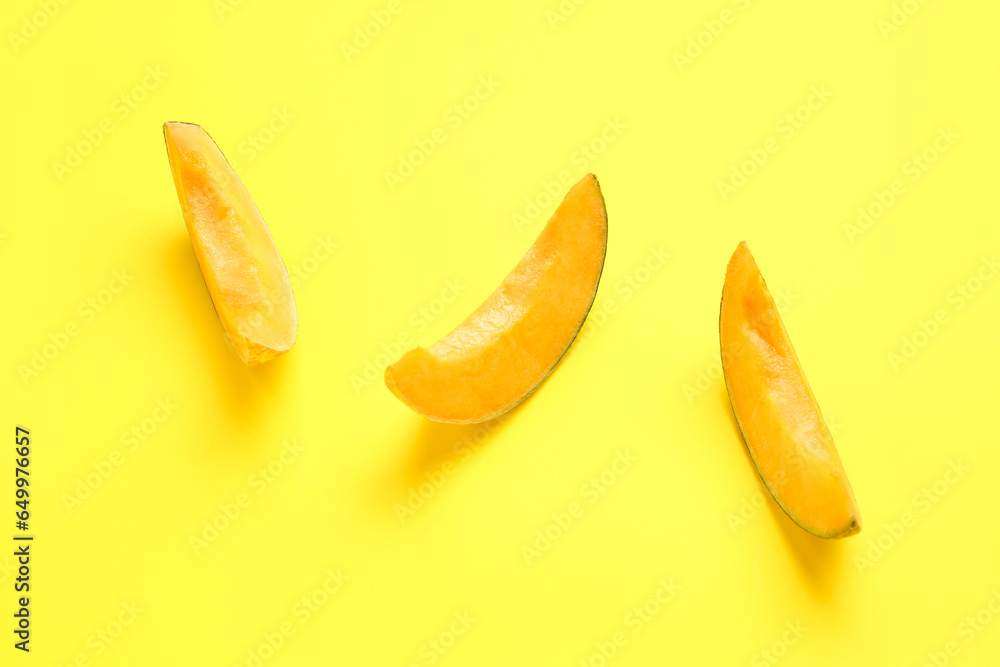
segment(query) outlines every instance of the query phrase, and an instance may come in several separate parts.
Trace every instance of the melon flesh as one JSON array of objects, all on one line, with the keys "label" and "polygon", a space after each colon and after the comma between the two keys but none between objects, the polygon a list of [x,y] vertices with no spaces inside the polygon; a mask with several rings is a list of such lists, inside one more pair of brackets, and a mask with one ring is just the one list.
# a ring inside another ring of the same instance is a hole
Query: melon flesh
[{"label": "melon flesh", "polygon": [[526,254],[491,296],[461,324],[432,346],[413,349],[385,370],[385,381],[390,390],[413,410],[435,421],[470,423],[494,418],[512,408],[534,391],[558,363],[576,338],[594,301],[603,268],[607,244],[607,216],[603,197],[596,177],[588,173],[568,194]]},{"label": "melon flesh", "polygon": [[771,295],[745,242],[740,242],[727,267],[720,312],[720,339],[724,377],[736,420],[757,471],[775,500],[791,519],[806,531],[823,538],[845,537],[861,531],[861,520],[853,492],[832,437],[797,357]]},{"label": "melon flesh", "polygon": [[297,312],[288,274],[268,229],[246,189],[212,138],[197,124],[170,122],[164,124],[164,133],[170,165],[184,219],[207,287],[218,315],[237,353],[244,363],[251,366],[262,363],[291,348],[297,336]]}]

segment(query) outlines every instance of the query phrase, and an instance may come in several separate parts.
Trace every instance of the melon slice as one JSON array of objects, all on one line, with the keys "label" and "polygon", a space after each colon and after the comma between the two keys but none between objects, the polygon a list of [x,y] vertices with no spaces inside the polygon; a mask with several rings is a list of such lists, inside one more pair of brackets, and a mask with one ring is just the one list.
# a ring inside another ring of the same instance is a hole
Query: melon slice
[{"label": "melon slice", "polygon": [[207,287],[219,317],[239,357],[249,366],[260,364],[291,348],[295,341],[298,327],[296,307],[288,274],[267,227],[246,189],[212,138],[197,124],[169,122],[164,124],[164,133],[171,170],[186,225]]},{"label": "melon slice", "polygon": [[771,295],[745,242],[741,242],[729,262],[721,301],[720,336],[724,377],[738,426],[758,473],[777,503],[795,523],[810,533],[822,538],[844,537],[860,532],[861,520],[853,492],[829,430],[795,353]]},{"label": "melon slice", "polygon": [[467,423],[484,421],[502,415],[530,395],[554,369],[576,338],[594,301],[603,268],[607,244],[607,218],[604,200],[596,177],[590,173],[573,186],[526,254],[491,296],[459,326],[432,346],[413,349],[385,370],[385,381],[391,392],[415,411],[434,421]]}]

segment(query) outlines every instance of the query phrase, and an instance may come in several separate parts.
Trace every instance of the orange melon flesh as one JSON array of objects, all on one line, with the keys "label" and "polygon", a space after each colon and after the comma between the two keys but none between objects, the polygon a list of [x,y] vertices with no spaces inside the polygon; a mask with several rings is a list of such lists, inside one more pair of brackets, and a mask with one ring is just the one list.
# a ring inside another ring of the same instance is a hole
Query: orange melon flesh
[{"label": "orange melon flesh", "polygon": [[603,197],[596,177],[588,173],[568,194],[526,254],[493,294],[457,328],[430,347],[413,349],[385,370],[385,382],[395,395],[417,412],[435,421],[470,423],[491,419],[514,407],[534,390],[559,362],[577,336],[594,301],[605,258],[607,242],[607,216]]},{"label": "orange melon flesh", "polygon": [[820,538],[839,538],[857,533],[861,527],[861,520],[852,490],[829,430],[799,362],[769,291],[745,242],[741,242],[728,264],[721,305],[720,336],[724,377],[738,425],[757,470],[775,500],[796,524]]},{"label": "orange melon flesh", "polygon": [[239,357],[249,366],[262,363],[291,348],[297,336],[297,312],[288,274],[267,227],[246,189],[211,137],[197,124],[169,122],[164,124],[164,134],[171,168],[184,219],[209,292],[221,321]]}]

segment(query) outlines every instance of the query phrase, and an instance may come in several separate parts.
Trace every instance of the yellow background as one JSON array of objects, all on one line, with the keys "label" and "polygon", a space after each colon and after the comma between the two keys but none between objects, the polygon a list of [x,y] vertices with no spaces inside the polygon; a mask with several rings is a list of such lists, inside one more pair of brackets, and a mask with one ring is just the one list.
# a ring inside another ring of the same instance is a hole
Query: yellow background
[{"label": "yellow background", "polygon": [[[696,2],[582,2],[454,3],[406,0],[357,54],[344,50],[391,3],[105,2],[15,0],[4,4],[0,270],[5,288],[3,423],[32,431],[32,653],[12,649],[12,547],[1,550],[2,665],[254,665],[373,665],[925,664],[993,665],[1000,655],[998,556],[996,389],[1000,286],[985,263],[998,251],[997,7],[985,2]],[[553,210],[545,186],[563,173],[597,173],[606,196],[610,229],[606,266],[586,336],[533,397],[490,431],[428,423],[396,400],[380,380],[361,387],[368,362],[380,369],[402,339],[428,345],[466,317],[513,267]],[[862,511],[864,531],[844,541],[820,542],[794,526],[762,491],[735,426],[718,367],[718,307],[726,261],[745,238],[775,295],[784,294],[783,318],[830,425]],[[237,166],[290,269],[298,268],[299,340],[291,352],[258,369],[244,368],[230,347],[205,289],[177,204],[160,130],[166,119],[201,123]],[[439,129],[445,139],[394,189],[385,177]],[[14,532],[11,447],[0,487],[3,544]],[[859,235],[850,225],[898,180],[903,192]],[[618,453],[635,459],[595,501],[590,480],[612,467]],[[915,181],[912,157],[933,150],[939,131],[953,137]],[[737,168],[754,172],[724,200],[719,187]],[[200,549],[191,544],[212,520],[225,528]],[[38,374],[23,376],[35,352],[52,354]],[[582,511],[565,530],[553,522],[576,502]],[[741,164],[766,145],[775,148],[760,167]],[[265,645],[283,627],[294,631],[275,652]],[[243,495],[250,501],[232,521],[222,513]],[[637,630],[631,609],[657,609]],[[796,112],[804,119],[791,135],[781,119]],[[680,589],[656,603],[661,580]],[[534,557],[538,533],[557,537]],[[456,124],[453,105],[476,107]],[[292,440],[301,451],[275,464]],[[262,486],[259,468],[281,471]],[[324,601],[306,615],[302,597]]]}]

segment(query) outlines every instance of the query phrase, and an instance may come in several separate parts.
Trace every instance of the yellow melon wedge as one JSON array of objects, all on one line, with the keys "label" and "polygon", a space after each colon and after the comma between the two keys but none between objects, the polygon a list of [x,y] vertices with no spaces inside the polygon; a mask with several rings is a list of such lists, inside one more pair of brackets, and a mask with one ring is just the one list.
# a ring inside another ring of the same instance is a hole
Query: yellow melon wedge
[{"label": "yellow melon wedge", "polygon": [[451,333],[429,347],[413,349],[385,370],[385,381],[390,390],[412,409],[431,420],[463,423],[480,422],[503,414],[530,395],[556,366],[576,338],[593,303],[604,264],[607,244],[607,218],[604,200],[596,176],[589,174],[573,187],[521,261],[487,300]]},{"label": "yellow melon wedge", "polygon": [[795,523],[820,538],[846,537],[861,531],[861,519],[852,489],[829,430],[799,362],[774,302],[746,243],[741,242],[730,260],[725,278],[720,315],[720,339],[724,377],[738,426],[761,478],[777,503]]},{"label": "yellow melon wedge", "polygon": [[246,189],[212,138],[197,124],[169,122],[164,124],[164,133],[169,160],[184,219],[207,287],[219,317],[239,357],[249,366],[260,364],[290,349],[295,342],[298,324],[296,307],[287,271],[267,227]]}]

